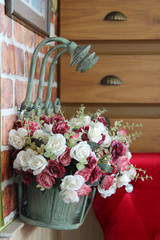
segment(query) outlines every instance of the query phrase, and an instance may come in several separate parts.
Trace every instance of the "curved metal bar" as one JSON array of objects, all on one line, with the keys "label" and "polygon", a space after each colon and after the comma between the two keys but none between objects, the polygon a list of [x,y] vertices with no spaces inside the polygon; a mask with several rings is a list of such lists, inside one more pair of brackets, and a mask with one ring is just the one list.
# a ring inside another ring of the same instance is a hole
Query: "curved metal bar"
[{"label": "curved metal bar", "polygon": [[51,99],[52,85],[53,78],[54,72],[55,64],[58,58],[64,53],[68,51],[68,49],[64,49],[62,50],[56,55],[52,61],[50,68],[49,75],[48,86],[47,91],[47,95],[45,103],[45,110],[47,115],[48,115],[52,107],[52,103],[50,99]]},{"label": "curved metal bar", "polygon": [[[24,101],[21,106],[21,110],[26,108],[27,106],[31,104],[32,105],[30,101],[32,92],[33,83],[35,71],[37,57],[40,50],[44,45],[48,43],[53,41],[57,41],[61,42],[66,45],[66,46],[70,44],[70,41],[64,38],[58,37],[51,37],[53,38],[49,38],[42,41],[36,48],[34,52],[32,57],[30,69],[28,82],[26,94],[26,97]],[[31,109],[34,106],[30,106]]]},{"label": "curved metal bar", "polygon": [[58,45],[57,45],[50,49],[47,53],[44,58],[41,66],[40,77],[39,81],[38,94],[37,100],[36,100],[34,108],[35,108],[36,116],[38,113],[38,108],[43,106],[42,102],[43,88],[45,74],[46,66],[47,61],[49,57],[53,51],[58,49],[61,48],[66,48],[66,45],[64,44],[60,44]]}]

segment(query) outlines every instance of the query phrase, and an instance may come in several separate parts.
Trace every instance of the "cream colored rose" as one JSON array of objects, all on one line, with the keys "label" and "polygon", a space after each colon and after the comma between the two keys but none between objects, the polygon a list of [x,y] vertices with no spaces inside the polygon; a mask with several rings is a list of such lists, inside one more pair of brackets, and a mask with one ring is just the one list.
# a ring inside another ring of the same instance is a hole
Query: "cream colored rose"
[{"label": "cream colored rose", "polygon": [[45,122],[44,127],[44,128],[48,133],[52,133],[52,129],[53,125],[51,124],[46,124]]},{"label": "cream colored rose", "polygon": [[28,131],[27,130],[23,128],[19,128],[17,131],[18,135],[22,138],[23,138],[28,135]]},{"label": "cream colored rose", "polygon": [[9,145],[13,146],[15,149],[22,149],[25,143],[25,142],[24,138],[20,137],[16,130],[13,129],[9,132],[9,136],[8,141]]},{"label": "cream colored rose", "polygon": [[109,135],[107,131],[103,134],[105,135],[105,139],[102,144],[102,146],[104,146],[109,147],[112,141],[112,139],[110,135]]},{"label": "cream colored rose", "polygon": [[106,128],[103,123],[98,121],[99,122],[94,123],[94,127],[99,128],[102,134],[103,133],[106,131]]},{"label": "cream colored rose", "polygon": [[25,151],[20,151],[17,155],[15,161],[14,159],[13,167],[19,170],[22,169],[23,171],[27,171],[29,168],[29,161],[31,157],[35,155],[32,149],[28,149]]},{"label": "cream colored rose", "polygon": [[63,201],[66,203],[70,203],[79,202],[79,198],[77,192],[75,190],[69,189],[64,189],[66,190],[62,190],[60,193],[60,197],[61,196]]},{"label": "cream colored rose", "polygon": [[79,127],[83,125],[82,124],[77,118],[71,118],[69,121],[69,123],[75,127]]},{"label": "cream colored rose", "polygon": [[59,156],[65,151],[66,147],[66,140],[62,134],[54,134],[54,135],[49,137],[49,140],[46,146],[45,145],[45,150],[47,151],[51,151],[55,156]]},{"label": "cream colored rose", "polygon": [[115,179],[113,184],[112,184],[108,190],[106,190],[100,187],[100,185],[98,185],[98,190],[102,197],[105,198],[110,196],[116,192],[116,187],[117,189],[116,183],[116,179]]},{"label": "cream colored rose", "polygon": [[62,179],[62,182],[60,186],[62,190],[67,189],[77,190],[81,188],[81,187],[85,181],[83,177],[80,175],[69,175],[63,178],[65,179]]},{"label": "cream colored rose", "polygon": [[89,157],[91,150],[90,146],[88,145],[86,141],[85,141],[78,143],[76,146],[72,147],[71,152],[70,150],[70,154],[71,158],[73,158],[80,162],[85,160]]},{"label": "cream colored rose", "polygon": [[94,142],[97,143],[101,140],[102,140],[102,134],[101,136],[102,133],[100,129],[96,127],[89,127],[88,136],[89,140]]},{"label": "cream colored rose", "polygon": [[84,126],[87,126],[91,124],[91,117],[89,116],[84,116]]},{"label": "cream colored rose", "polygon": [[135,167],[134,168],[132,164],[131,167],[128,172],[128,175],[133,181],[137,173]]},{"label": "cream colored rose", "polygon": [[36,130],[33,134],[33,137],[37,139],[42,139],[45,144],[48,142],[50,135],[51,134],[45,133],[42,129],[38,129],[40,130]]},{"label": "cream colored rose", "polygon": [[41,171],[42,173],[42,171],[47,165],[47,160],[41,155],[34,155],[36,156],[32,156],[30,159],[28,165],[29,163],[29,167],[32,171],[33,169],[33,175],[38,175]]},{"label": "cream colored rose", "polygon": [[127,171],[123,171],[123,173],[119,176],[117,178],[117,187],[119,188],[123,186],[128,184],[131,180],[129,175]]}]

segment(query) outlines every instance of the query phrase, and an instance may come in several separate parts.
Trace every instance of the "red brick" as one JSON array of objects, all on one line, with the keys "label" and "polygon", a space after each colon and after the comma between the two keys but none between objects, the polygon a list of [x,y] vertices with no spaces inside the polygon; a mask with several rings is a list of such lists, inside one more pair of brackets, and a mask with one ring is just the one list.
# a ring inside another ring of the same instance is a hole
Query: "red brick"
[{"label": "red brick", "polygon": [[3,78],[1,80],[1,107],[2,109],[7,108],[11,108],[13,105],[13,84],[12,80]]},{"label": "red brick", "polygon": [[9,151],[3,151],[5,152],[1,152],[1,179],[2,183],[3,181],[11,178],[12,176],[13,170],[11,158],[11,152]]},{"label": "red brick", "polygon": [[5,14],[4,5],[0,4],[0,31],[4,36],[6,33],[7,37],[11,37],[12,29],[12,22],[11,18],[6,15]]},{"label": "red brick", "polygon": [[2,42],[1,46],[2,52],[1,50],[2,57],[1,55],[2,63],[2,72],[5,73],[9,74],[9,73],[13,74],[24,75],[24,61],[23,50],[19,48],[14,46],[15,45],[6,45],[6,43],[4,42]]},{"label": "red brick", "polygon": [[30,66],[32,57],[32,54],[28,52],[25,52],[25,76],[28,77],[29,75]]},{"label": "red brick", "polygon": [[47,61],[46,66],[45,77],[45,81],[48,81],[49,75],[49,73],[51,62]]},{"label": "red brick", "polygon": [[[44,37],[42,37],[37,34],[35,34],[35,49],[38,45],[39,44],[44,40]],[[46,45],[45,45],[41,48],[40,52],[44,54],[46,54],[48,50],[48,46]]]},{"label": "red brick", "polygon": [[15,184],[11,184],[11,185],[6,186],[3,192],[2,193],[2,198],[4,213],[4,217],[6,217],[12,212],[15,210],[16,210],[17,204],[17,191],[16,186]]},{"label": "red brick", "polygon": [[27,84],[27,82],[16,80],[15,85],[15,105],[20,106],[21,104],[24,100],[26,96]]},{"label": "red brick", "polygon": [[17,116],[15,115],[10,115],[8,116],[2,116],[2,145],[8,145],[8,134],[11,129],[13,129],[15,120],[16,120]]},{"label": "red brick", "polygon": [[40,59],[38,56],[37,58],[35,72],[35,79],[39,79],[40,75],[40,67],[41,67],[40,63]]},{"label": "red brick", "polygon": [[15,21],[12,23],[14,23],[13,26],[14,26],[13,31],[14,37],[17,42],[28,45],[29,48],[30,46],[30,49],[33,45],[33,41],[34,35],[33,31],[30,30],[21,24]]}]

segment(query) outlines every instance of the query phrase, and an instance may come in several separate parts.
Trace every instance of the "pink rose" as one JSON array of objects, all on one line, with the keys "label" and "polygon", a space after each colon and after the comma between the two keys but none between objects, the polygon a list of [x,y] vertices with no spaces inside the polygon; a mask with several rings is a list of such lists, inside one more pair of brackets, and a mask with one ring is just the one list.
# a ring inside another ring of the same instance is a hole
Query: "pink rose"
[{"label": "pink rose", "polygon": [[123,135],[127,136],[127,132],[124,128],[120,128],[122,129],[118,130],[117,134],[118,132],[118,135]]},{"label": "pink rose", "polygon": [[51,176],[50,172],[46,167],[42,172],[38,174],[36,179],[39,185],[40,185],[47,189],[51,188],[54,183],[55,183],[55,179]]},{"label": "pink rose", "polygon": [[68,166],[69,165],[71,161],[70,152],[71,149],[70,148],[66,148],[66,150],[58,157],[58,161],[64,166]]},{"label": "pink rose", "polygon": [[101,183],[101,186],[99,186],[103,189],[107,190],[111,187],[114,182],[114,176],[112,175],[106,175],[103,179]]},{"label": "pink rose", "polygon": [[126,148],[125,144],[119,141],[115,140],[111,143],[112,153],[113,160],[117,159],[119,156],[124,156],[126,153]]},{"label": "pink rose", "polygon": [[40,117],[41,118],[39,119],[44,121],[42,125],[47,124],[49,125],[51,122],[50,118],[48,116],[44,115]]},{"label": "pink rose", "polygon": [[99,179],[102,175],[102,171],[101,170],[97,165],[93,170],[91,174],[90,179],[89,179],[91,183],[91,185],[95,182],[99,180]]},{"label": "pink rose", "polygon": [[120,172],[123,171],[127,170],[128,168],[129,162],[127,157],[126,156],[122,156],[118,158],[115,164],[116,164],[117,168]]},{"label": "pink rose", "polygon": [[33,121],[30,121],[28,124],[31,136],[32,134],[33,136],[33,134],[36,130],[40,129],[40,128],[39,124]]},{"label": "pink rose", "polygon": [[63,134],[63,135],[68,132],[69,128],[69,127],[66,122],[59,122],[55,125],[53,125],[52,130],[52,132],[56,134],[57,133]]},{"label": "pink rose", "polygon": [[81,170],[76,172],[75,175],[81,175],[85,180],[86,183],[89,179],[91,175],[92,170],[86,167],[85,168]]},{"label": "pink rose", "polygon": [[31,184],[33,180],[34,177],[33,174],[27,171],[26,172],[22,172],[22,182],[25,184]]},{"label": "pink rose", "polygon": [[78,195],[78,197],[82,196],[87,195],[91,192],[91,187],[87,185],[84,183],[81,188],[76,191]]},{"label": "pink rose", "polygon": [[48,166],[47,166],[49,170],[51,176],[53,176],[55,178],[62,178],[64,176],[65,172],[65,168],[61,165],[55,160],[48,160]]},{"label": "pink rose", "polygon": [[62,117],[63,116],[57,115],[54,116],[50,118],[51,123],[55,123],[62,122],[64,121]]},{"label": "pink rose", "polygon": [[88,167],[88,168],[93,170],[97,164],[97,161],[95,157],[94,156],[90,156],[87,158],[88,164],[87,163],[86,167]]}]

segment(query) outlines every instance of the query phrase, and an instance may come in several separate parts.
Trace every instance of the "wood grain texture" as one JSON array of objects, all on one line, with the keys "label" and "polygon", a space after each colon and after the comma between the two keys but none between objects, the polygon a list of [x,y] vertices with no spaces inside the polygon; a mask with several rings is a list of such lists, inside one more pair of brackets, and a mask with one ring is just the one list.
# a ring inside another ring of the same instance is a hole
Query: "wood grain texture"
[{"label": "wood grain texture", "polygon": [[[160,74],[160,69],[159,65],[160,61],[160,55],[101,55],[99,60],[95,66],[87,72],[83,73],[77,72],[75,75],[75,67],[69,67],[70,56],[66,55],[61,58],[60,67],[60,74],[61,78],[60,85],[60,98],[63,103],[131,103],[160,103],[160,82],[159,78]],[[108,86],[100,85],[100,80],[107,75],[115,75],[119,77],[123,82],[121,86]]]},{"label": "wood grain texture", "polygon": [[[132,1],[120,0],[122,1],[116,0],[115,1],[109,0],[87,0],[60,0],[60,35],[67,38],[77,40],[121,40],[156,39],[160,39],[160,14],[159,10],[160,6],[160,0],[148,0],[147,2],[144,0],[136,0]],[[128,21],[104,21],[104,18],[108,13],[114,11],[120,11],[126,15]]]}]

